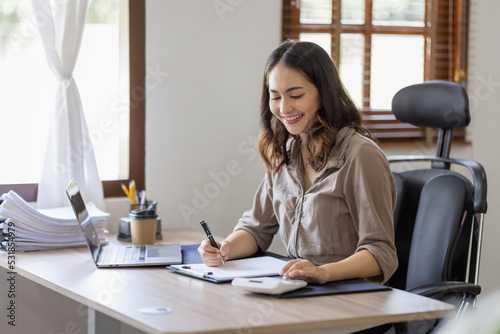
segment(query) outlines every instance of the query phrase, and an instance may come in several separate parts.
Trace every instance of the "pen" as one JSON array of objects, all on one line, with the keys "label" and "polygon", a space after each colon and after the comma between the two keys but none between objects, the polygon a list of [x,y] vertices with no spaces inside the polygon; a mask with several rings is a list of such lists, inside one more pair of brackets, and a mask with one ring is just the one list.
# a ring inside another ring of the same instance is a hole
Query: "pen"
[{"label": "pen", "polygon": [[132,204],[137,204],[136,195],[136,189],[135,180],[131,180],[129,183],[129,192],[131,200],[134,203]]},{"label": "pen", "polygon": [[[207,237],[211,243],[212,246],[220,250],[220,248],[218,247],[216,242],[212,235],[207,223],[205,221],[201,221],[200,223],[205,232],[207,236]],[[221,254],[221,258],[222,264],[225,264],[225,262]]]},{"label": "pen", "polygon": [[140,197],[141,201],[140,199],[140,205],[141,207],[145,207],[145,206],[147,202],[146,194],[146,190],[142,190],[140,194],[141,194]]},{"label": "pen", "polygon": [[121,186],[124,192],[129,199],[130,199],[130,195],[127,187],[123,184],[121,184]]},{"label": "pen", "polygon": [[134,209],[137,208],[137,204],[135,196],[135,181],[131,181],[129,188],[128,188],[123,184],[121,184],[121,186],[124,192],[129,199],[132,204],[134,204]]},{"label": "pen", "polygon": [[123,190],[126,195],[129,199],[132,204],[134,204],[133,200],[134,200],[130,193],[130,190],[123,184],[121,184]]},{"label": "pen", "polygon": [[153,210],[157,203],[157,201],[155,200],[153,201],[152,201],[146,209],[146,211],[148,211]]},{"label": "pen", "polygon": [[134,209],[139,209],[138,203],[137,200],[137,195],[135,180],[132,179],[129,183],[129,193],[131,201],[134,205]]},{"label": "pen", "polygon": [[179,269],[179,272],[187,274],[193,276],[204,278],[208,277],[209,275],[213,275],[213,272],[205,272],[202,270],[197,270],[189,268],[184,268],[184,265],[183,267]]}]

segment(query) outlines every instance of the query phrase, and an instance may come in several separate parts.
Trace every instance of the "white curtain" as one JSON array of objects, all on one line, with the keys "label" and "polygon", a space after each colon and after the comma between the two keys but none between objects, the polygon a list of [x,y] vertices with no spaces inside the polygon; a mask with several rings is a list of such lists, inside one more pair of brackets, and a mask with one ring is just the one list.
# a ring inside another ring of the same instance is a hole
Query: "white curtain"
[{"label": "white curtain", "polygon": [[[66,187],[72,178],[76,179],[86,203],[92,201],[103,210],[103,190],[102,183],[99,178],[94,153],[85,119],[78,89],[73,76],[73,72],[78,56],[90,0],[32,0],[34,16],[42,41],[49,66],[58,81],[58,86],[55,99],[55,109],[49,132],[41,180],[38,187],[37,202],[37,208],[48,208],[69,205],[65,192]],[[96,81],[99,73],[96,73]]]}]

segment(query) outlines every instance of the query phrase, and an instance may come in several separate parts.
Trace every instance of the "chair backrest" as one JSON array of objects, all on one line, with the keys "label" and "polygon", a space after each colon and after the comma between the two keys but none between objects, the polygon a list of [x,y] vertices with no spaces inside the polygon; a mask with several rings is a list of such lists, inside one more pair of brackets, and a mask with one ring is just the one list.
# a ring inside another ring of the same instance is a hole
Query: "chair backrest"
[{"label": "chair backrest", "polygon": [[458,244],[461,236],[463,219],[466,208],[470,205],[471,183],[464,177],[451,171],[445,170],[422,169],[400,173],[394,173],[397,184],[397,202],[399,207],[395,211],[395,223],[396,247],[398,252],[399,268],[389,282],[391,286],[403,289],[408,289],[431,283],[449,280],[453,277],[460,276],[464,280],[464,275],[455,272],[455,268],[463,269],[463,263],[453,265],[454,251],[469,245]]},{"label": "chair backrest", "polygon": [[[430,283],[452,280],[468,281],[478,268],[478,264],[474,263],[475,256],[480,249],[480,240],[474,220],[476,213],[486,213],[486,176],[481,165],[474,161],[449,159],[453,128],[466,127],[470,121],[467,93],[463,87],[454,83],[442,81],[431,81],[421,84],[413,85],[402,89],[393,97],[392,110],[398,120],[418,126],[439,128],[440,134],[438,139],[436,156],[388,156],[389,162],[427,161],[431,163],[430,168],[411,170],[393,174],[396,183],[397,201],[394,213],[395,234],[399,263],[399,268],[389,281],[389,285],[401,289],[409,289]],[[467,177],[449,169],[454,163],[468,168],[472,176],[472,183]]]}]

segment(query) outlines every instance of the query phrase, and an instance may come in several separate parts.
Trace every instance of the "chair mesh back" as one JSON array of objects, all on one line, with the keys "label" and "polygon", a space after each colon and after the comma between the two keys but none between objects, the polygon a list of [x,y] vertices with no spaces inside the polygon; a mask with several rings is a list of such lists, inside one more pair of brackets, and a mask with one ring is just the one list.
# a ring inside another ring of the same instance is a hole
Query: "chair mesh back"
[{"label": "chair mesh back", "polygon": [[424,284],[446,280],[450,264],[450,256],[455,245],[467,200],[470,182],[462,176],[451,171],[426,169],[398,173],[394,173],[397,190],[397,200],[396,209],[394,214],[395,220],[396,245],[398,253],[399,265],[398,269],[389,282],[390,286],[402,289],[407,289]]},{"label": "chair mesh back", "polygon": [[424,186],[421,193],[419,207],[417,213],[410,252],[407,281],[406,285],[407,289],[435,282],[439,282],[447,278],[443,276],[447,273],[450,256],[457,237],[465,206],[466,194],[466,187],[462,179],[452,175],[440,175],[429,180]]}]

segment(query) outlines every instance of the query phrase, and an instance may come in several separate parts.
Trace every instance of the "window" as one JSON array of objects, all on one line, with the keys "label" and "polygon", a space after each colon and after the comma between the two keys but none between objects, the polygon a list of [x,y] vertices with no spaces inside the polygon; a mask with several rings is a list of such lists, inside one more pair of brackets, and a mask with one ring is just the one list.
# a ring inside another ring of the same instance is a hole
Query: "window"
[{"label": "window", "polygon": [[[145,58],[145,0],[93,0],[89,9],[85,31],[74,75],[82,97],[83,106],[94,147],[100,176],[103,181],[105,197],[124,196],[120,186],[124,179],[135,179],[137,186],[143,189],[144,183]],[[9,116],[8,122],[16,130],[9,134],[9,142],[12,152],[3,151],[3,156],[13,156],[27,159],[16,164],[3,164],[0,177],[0,194],[12,189],[29,201],[35,201],[39,176],[46,142],[45,137],[53,110],[52,105],[57,84],[46,62],[36,26],[30,23],[31,1],[0,0],[0,51],[0,71],[4,74],[10,68],[23,68],[29,71],[29,75],[20,75],[14,71],[10,77],[19,79],[15,82],[0,79],[0,89],[11,92],[13,103],[7,104],[3,101],[2,118]],[[118,63],[119,48],[118,33],[119,28],[128,35],[120,44],[122,55]],[[90,66],[95,66],[97,71],[103,73],[99,78],[85,70],[85,61]],[[106,73],[114,83],[101,87]],[[97,97],[90,90],[96,88],[106,93]],[[28,98],[20,98],[14,94],[29,94]],[[31,106],[24,100],[35,100],[36,104]],[[42,145],[30,152],[26,149],[36,145]],[[116,153],[112,160],[107,159],[111,152]],[[121,18],[120,23],[122,27],[118,28],[117,15]],[[33,113],[27,117],[26,110]],[[30,52],[38,53],[35,58]],[[99,166],[99,161],[107,161]],[[117,89],[121,84],[123,91]],[[102,65],[106,69],[97,69]],[[98,48],[100,52],[92,52]],[[43,109],[39,106],[49,106]]]},{"label": "window", "polygon": [[[408,85],[436,79],[464,83],[467,63],[467,30],[468,0],[284,0],[283,5],[283,37],[309,41],[317,43],[327,51],[337,65],[341,77],[347,89],[362,111],[364,123],[381,142],[418,140],[430,143],[438,133],[396,121],[390,110],[392,97],[400,89]],[[465,131],[462,129],[454,133],[455,140],[465,140]]]}]

